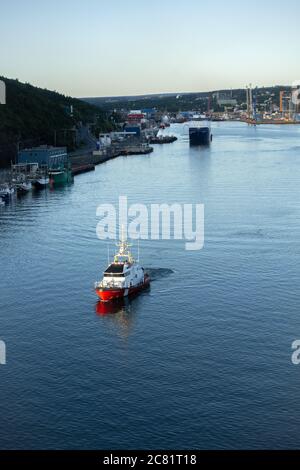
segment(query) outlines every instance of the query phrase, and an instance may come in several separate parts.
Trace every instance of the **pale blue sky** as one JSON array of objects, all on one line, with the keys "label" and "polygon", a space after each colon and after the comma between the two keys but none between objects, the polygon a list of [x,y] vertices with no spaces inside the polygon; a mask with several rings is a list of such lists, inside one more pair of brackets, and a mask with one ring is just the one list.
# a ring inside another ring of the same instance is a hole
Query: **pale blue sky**
[{"label": "pale blue sky", "polygon": [[300,42],[300,0],[254,0],[250,1],[240,0],[181,0],[123,0],[0,0],[0,74],[75,96],[101,96],[183,91],[197,91],[244,86],[251,82],[258,85],[288,84],[300,79],[299,52]]}]

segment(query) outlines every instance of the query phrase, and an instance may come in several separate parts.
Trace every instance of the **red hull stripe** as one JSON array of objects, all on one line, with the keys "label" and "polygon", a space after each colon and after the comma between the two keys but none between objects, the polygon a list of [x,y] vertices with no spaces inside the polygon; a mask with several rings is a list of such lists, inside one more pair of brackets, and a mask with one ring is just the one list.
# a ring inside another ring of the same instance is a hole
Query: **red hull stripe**
[{"label": "red hull stripe", "polygon": [[134,287],[132,287],[128,289],[96,289],[97,294],[101,300],[107,302],[116,299],[122,298],[127,295],[131,295],[140,291],[146,288],[150,285],[150,280],[146,279],[144,283]]}]

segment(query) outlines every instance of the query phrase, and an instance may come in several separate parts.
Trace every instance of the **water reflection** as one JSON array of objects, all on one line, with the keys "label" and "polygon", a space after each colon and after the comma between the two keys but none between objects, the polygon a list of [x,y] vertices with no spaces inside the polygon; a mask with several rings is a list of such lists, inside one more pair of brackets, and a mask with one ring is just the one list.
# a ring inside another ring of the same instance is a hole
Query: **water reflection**
[{"label": "water reflection", "polygon": [[137,310],[135,303],[134,305],[135,300],[131,298],[132,299],[120,299],[113,302],[103,302],[99,301],[96,305],[96,311],[97,315],[101,317],[107,326],[114,329],[119,336],[125,339],[129,337],[130,333],[132,332],[135,321]]},{"label": "water reflection", "polygon": [[118,299],[120,300],[116,300],[113,302],[103,302],[99,301],[96,305],[96,310],[97,314],[101,316],[105,316],[111,314],[117,314],[121,312],[125,312],[130,310],[129,306],[125,303],[129,302],[124,300],[126,299]]}]

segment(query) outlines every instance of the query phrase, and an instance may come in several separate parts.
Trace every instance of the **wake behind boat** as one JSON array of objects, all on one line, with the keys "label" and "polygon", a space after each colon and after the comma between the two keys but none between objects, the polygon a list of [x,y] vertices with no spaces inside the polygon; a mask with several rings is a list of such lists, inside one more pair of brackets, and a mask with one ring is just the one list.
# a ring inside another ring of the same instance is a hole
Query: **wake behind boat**
[{"label": "wake behind boat", "polygon": [[122,238],[121,242],[118,244],[119,250],[116,254],[112,263],[107,268],[104,273],[103,279],[99,282],[95,282],[95,289],[96,293],[103,302],[108,302],[135,294],[144,289],[150,286],[150,279],[149,275],[145,273],[144,268],[139,265],[134,259],[129,249],[130,245]]}]

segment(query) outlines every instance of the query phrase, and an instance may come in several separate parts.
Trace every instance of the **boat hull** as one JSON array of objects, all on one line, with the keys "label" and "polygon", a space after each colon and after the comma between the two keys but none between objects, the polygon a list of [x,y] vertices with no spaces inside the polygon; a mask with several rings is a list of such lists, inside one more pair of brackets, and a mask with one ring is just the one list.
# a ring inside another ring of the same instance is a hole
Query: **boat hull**
[{"label": "boat hull", "polygon": [[72,182],[73,180],[72,174],[71,170],[65,169],[65,170],[54,172],[49,172],[50,184],[52,186],[59,186],[67,184]]},{"label": "boat hull", "polygon": [[138,293],[143,290],[148,288],[150,285],[150,278],[145,276],[144,282],[138,285],[127,288],[95,288],[96,293],[102,302],[110,302],[124,298]]},{"label": "boat hull", "polygon": [[43,178],[35,180],[33,184],[36,189],[43,189],[47,187],[49,183],[49,178]]},{"label": "boat hull", "polygon": [[190,128],[189,131],[189,137],[190,145],[192,146],[209,145],[211,141],[211,132],[209,127],[204,127],[198,128],[194,127],[196,128]]},{"label": "boat hull", "polygon": [[15,192],[14,188],[6,188],[4,189],[0,188],[0,197],[6,201],[10,200],[9,199]]},{"label": "boat hull", "polygon": [[0,197],[3,201],[8,202],[10,198],[12,195],[12,193],[6,192],[0,192]]},{"label": "boat hull", "polygon": [[22,195],[28,193],[32,188],[32,184],[30,183],[19,183],[21,184],[17,184],[16,189],[17,189],[17,193],[18,195]]}]

